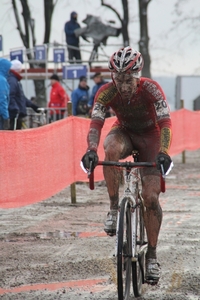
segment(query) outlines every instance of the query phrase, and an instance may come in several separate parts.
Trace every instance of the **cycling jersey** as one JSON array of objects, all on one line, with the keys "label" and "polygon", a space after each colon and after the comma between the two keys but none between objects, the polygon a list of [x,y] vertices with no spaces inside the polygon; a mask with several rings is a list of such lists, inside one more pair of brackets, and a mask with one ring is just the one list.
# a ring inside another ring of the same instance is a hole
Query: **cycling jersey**
[{"label": "cycling jersey", "polygon": [[164,92],[158,83],[148,78],[141,77],[136,93],[133,94],[130,99],[123,99],[117,89],[113,81],[102,86],[97,93],[95,98],[95,102],[92,113],[92,119],[88,136],[88,150],[97,150],[100,138],[101,130],[105,120],[106,109],[109,105],[115,113],[117,119],[113,125],[113,128],[118,127],[124,128],[137,134],[147,133],[149,131],[156,129],[161,132],[161,149],[159,150],[167,153],[169,149],[171,141],[171,123],[169,106],[168,106]]}]

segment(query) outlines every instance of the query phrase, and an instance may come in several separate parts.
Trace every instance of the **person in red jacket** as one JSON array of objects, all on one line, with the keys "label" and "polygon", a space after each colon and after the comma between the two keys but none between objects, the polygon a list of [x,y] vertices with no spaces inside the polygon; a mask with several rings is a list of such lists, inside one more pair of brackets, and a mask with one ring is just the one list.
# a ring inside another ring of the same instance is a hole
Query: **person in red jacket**
[{"label": "person in red jacket", "polygon": [[48,104],[48,107],[51,108],[50,113],[51,117],[51,121],[54,121],[59,120],[63,118],[66,111],[67,104],[69,100],[69,97],[66,92],[62,86],[59,81],[60,81],[58,76],[57,74],[53,74],[50,78],[51,82],[51,85],[50,100]]}]

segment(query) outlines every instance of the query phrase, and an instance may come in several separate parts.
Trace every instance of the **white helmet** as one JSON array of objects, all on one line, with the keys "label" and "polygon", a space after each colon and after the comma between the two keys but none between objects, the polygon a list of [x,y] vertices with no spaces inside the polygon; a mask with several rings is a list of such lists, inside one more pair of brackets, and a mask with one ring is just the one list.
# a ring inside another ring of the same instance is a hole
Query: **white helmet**
[{"label": "white helmet", "polygon": [[110,71],[113,72],[137,73],[142,70],[144,62],[143,63],[143,58],[140,52],[128,46],[129,47],[122,48],[120,49],[111,56],[108,67],[109,67]]}]

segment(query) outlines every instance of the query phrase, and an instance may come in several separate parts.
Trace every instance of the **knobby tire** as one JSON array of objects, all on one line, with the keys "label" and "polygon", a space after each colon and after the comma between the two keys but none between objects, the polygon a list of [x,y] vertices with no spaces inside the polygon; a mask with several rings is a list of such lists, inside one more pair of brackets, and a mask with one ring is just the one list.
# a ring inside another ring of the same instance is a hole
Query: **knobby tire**
[{"label": "knobby tire", "polygon": [[129,298],[130,293],[131,277],[131,271],[132,249],[132,244],[131,221],[131,209],[130,205],[129,200],[126,196],[121,202],[120,206],[119,225],[118,236],[117,259],[117,273],[118,295],[118,299],[121,300],[128,300]]},{"label": "knobby tire", "polygon": [[138,252],[140,248],[145,245],[145,231],[143,215],[144,215],[144,209],[143,205],[141,201],[138,196],[137,202],[140,201],[140,205],[136,207],[135,211],[136,215],[136,225],[135,223],[136,228],[135,229],[137,233],[136,252],[137,253],[139,252],[137,259],[137,261],[133,261],[132,264],[132,278],[133,290],[135,297],[140,297],[142,294],[142,285],[144,282],[144,277],[145,251]]}]

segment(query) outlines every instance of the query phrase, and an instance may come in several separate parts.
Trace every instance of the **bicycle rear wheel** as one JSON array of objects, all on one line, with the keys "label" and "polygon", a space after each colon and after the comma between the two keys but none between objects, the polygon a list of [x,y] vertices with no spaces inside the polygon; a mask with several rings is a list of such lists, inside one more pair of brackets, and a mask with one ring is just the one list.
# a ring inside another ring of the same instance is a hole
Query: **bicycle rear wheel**
[{"label": "bicycle rear wheel", "polygon": [[135,297],[137,297],[141,296],[142,292],[142,285],[144,282],[144,269],[145,257],[145,253],[147,246],[147,242],[145,241],[146,235],[143,216],[144,211],[142,210],[144,209],[143,205],[142,200],[138,199],[138,200],[140,204],[136,207],[135,211],[136,215],[135,229],[136,235],[136,257],[135,261],[132,261],[132,277],[133,289]]},{"label": "bicycle rear wheel", "polygon": [[117,246],[117,273],[118,295],[118,299],[121,300],[128,300],[129,298],[130,293],[131,277],[131,271],[132,249],[132,244],[131,221],[131,207],[129,202],[129,198],[125,197],[121,202],[120,207],[119,224],[117,236],[118,240],[117,241],[118,245]]}]

